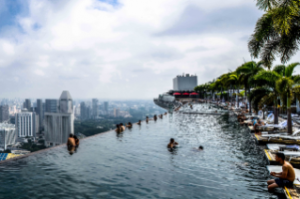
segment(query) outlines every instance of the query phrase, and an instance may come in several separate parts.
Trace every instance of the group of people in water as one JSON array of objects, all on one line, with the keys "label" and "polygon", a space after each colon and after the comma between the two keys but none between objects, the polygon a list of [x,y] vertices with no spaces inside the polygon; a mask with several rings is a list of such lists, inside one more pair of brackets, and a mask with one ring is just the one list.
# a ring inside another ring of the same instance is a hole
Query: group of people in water
[{"label": "group of people in water", "polygon": [[[123,132],[126,128],[126,127],[130,129],[134,126],[133,125],[131,122],[128,122],[126,126],[122,123],[116,125],[116,127],[115,131],[118,133],[119,133]],[[147,115],[145,122],[146,120],[146,124],[147,123],[151,120],[157,121],[157,118],[163,119],[163,115],[167,115],[167,112],[166,112],[163,114],[158,115],[160,116],[154,115],[153,119],[149,119],[149,118]],[[142,126],[142,122],[140,119],[136,124],[140,126],[141,124]]]},{"label": "group of people in water", "polygon": [[71,155],[72,154],[73,154],[79,146],[79,140],[77,136],[72,134],[70,134],[66,144],[67,144],[67,147]]}]

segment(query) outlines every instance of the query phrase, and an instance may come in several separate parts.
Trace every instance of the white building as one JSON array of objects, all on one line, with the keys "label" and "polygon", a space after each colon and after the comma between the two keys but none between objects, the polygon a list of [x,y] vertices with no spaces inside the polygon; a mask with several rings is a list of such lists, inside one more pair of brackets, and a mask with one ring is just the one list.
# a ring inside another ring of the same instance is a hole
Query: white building
[{"label": "white building", "polygon": [[196,86],[198,85],[197,77],[195,74],[195,76],[187,74],[181,76],[179,75],[173,79],[173,90],[176,91],[193,91]]},{"label": "white building", "polygon": [[35,137],[35,133],[37,132],[38,128],[38,122],[36,116],[37,115],[33,112],[30,112],[25,109],[20,113],[17,113],[16,116],[16,122],[15,120],[16,128],[16,132],[19,138],[20,137]]},{"label": "white building", "polygon": [[68,91],[63,91],[59,100],[58,113],[55,113],[45,112],[44,120],[45,128],[45,145],[48,146],[54,146],[66,143],[69,136],[69,134],[74,134],[74,121],[73,108],[73,104],[71,96]]},{"label": "white building", "polygon": [[4,123],[0,123],[0,147],[6,150],[8,145],[9,146],[15,145],[16,141],[16,138],[15,125],[11,124]]}]

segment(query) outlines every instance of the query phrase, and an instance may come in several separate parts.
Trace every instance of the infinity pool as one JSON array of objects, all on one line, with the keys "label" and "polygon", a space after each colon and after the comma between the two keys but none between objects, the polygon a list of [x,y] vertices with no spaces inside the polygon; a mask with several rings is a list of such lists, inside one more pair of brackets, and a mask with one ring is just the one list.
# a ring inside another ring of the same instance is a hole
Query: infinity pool
[{"label": "infinity pool", "polygon": [[[55,148],[21,159],[0,164],[1,179],[0,184],[0,198],[126,198],[182,198],[273,198],[284,197],[281,193],[267,193],[266,181],[269,177],[265,167],[266,163],[261,150],[255,144],[246,128],[240,127],[234,117],[230,117],[228,113],[222,112],[222,115],[200,114],[202,115],[177,113],[171,114],[155,122],[143,123],[141,127],[135,125],[131,130],[127,130],[121,134],[110,132],[82,140],[79,149],[71,156],[65,146]],[[172,136],[181,146],[176,150],[171,152],[165,147]],[[209,106],[197,105],[194,110],[203,111],[207,110]],[[204,146],[204,151],[200,152],[194,149],[200,145]],[[183,111],[190,111],[188,107]],[[208,111],[218,110],[213,108]]]}]

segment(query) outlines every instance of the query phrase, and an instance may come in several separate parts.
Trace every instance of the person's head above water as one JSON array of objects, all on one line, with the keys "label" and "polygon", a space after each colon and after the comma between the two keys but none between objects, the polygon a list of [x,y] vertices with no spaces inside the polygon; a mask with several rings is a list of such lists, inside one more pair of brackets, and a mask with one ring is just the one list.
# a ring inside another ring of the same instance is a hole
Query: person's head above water
[{"label": "person's head above water", "polygon": [[170,140],[170,143],[174,143],[175,141],[172,137]]},{"label": "person's head above water", "polygon": [[116,126],[116,128],[119,128],[120,127],[118,123]]},{"label": "person's head above water", "polygon": [[72,138],[74,137],[73,134],[70,134],[69,137]]},{"label": "person's head above water", "polygon": [[120,126],[123,126],[123,123],[120,123]]},{"label": "person's head above water", "polygon": [[200,145],[199,148],[199,150],[203,150],[204,149],[203,146]]},{"label": "person's head above water", "polygon": [[74,135],[74,139],[78,139],[76,135]]}]

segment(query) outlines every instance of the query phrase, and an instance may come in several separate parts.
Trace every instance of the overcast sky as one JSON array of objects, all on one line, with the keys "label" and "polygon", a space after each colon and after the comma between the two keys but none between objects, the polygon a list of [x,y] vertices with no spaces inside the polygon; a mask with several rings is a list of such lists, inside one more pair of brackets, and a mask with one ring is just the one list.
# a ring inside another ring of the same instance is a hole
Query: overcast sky
[{"label": "overcast sky", "polygon": [[[209,81],[229,70],[233,70],[245,61],[251,61],[247,46],[247,42],[254,29],[256,21],[263,13],[256,8],[254,0],[137,0],[6,0],[0,0],[0,98],[28,97],[35,98],[58,98],[63,90],[69,90],[73,98],[145,99],[151,99],[159,94],[172,89],[172,80],[176,75],[184,73],[197,74],[199,84]],[[299,54],[291,61],[300,61],[295,59]]]}]

